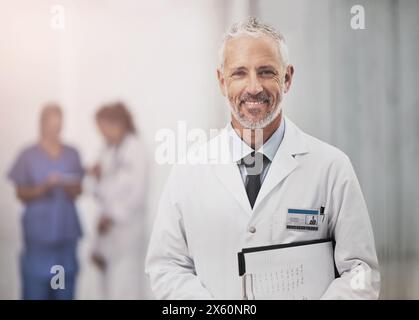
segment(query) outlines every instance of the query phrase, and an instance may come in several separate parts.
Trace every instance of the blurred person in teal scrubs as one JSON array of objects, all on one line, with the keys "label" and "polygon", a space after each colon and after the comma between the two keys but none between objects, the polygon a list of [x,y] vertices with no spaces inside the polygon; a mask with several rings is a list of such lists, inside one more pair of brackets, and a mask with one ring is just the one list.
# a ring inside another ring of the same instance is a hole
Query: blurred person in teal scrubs
[{"label": "blurred person in teal scrubs", "polygon": [[[77,150],[63,143],[60,138],[63,116],[61,109],[57,104],[48,104],[43,108],[40,118],[40,136],[39,141],[27,147],[19,154],[8,175],[15,186],[18,199],[23,203],[24,207],[22,220],[24,244],[20,259],[22,282],[22,299],[74,299],[76,277],[78,271],[77,252],[77,242],[81,235],[81,228],[74,200],[81,194],[81,181],[83,177],[83,170]],[[57,265],[63,267],[64,273],[64,288],[53,288],[51,281],[55,274],[50,268]]]}]

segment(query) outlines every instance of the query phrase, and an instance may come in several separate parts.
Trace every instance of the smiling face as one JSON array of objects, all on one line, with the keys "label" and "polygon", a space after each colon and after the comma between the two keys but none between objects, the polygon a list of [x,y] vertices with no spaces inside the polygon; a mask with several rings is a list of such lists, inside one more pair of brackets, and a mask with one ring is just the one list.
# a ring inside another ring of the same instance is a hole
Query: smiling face
[{"label": "smiling face", "polygon": [[271,38],[265,35],[255,36],[244,34],[228,40],[225,47],[223,69],[217,70],[218,80],[223,94],[228,100],[233,117],[233,123],[241,128],[254,129],[263,129],[279,117],[281,110],[280,105],[284,95],[289,89],[291,83],[293,72],[293,66],[284,67],[282,62],[277,43]]}]

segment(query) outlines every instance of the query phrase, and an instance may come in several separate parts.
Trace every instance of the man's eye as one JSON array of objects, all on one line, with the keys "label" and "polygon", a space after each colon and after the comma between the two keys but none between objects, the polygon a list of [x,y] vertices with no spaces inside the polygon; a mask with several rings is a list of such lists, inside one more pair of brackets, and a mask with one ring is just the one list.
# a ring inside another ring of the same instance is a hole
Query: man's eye
[{"label": "man's eye", "polygon": [[260,72],[261,75],[266,76],[271,76],[275,74],[272,70],[264,70]]},{"label": "man's eye", "polygon": [[233,72],[232,76],[244,76],[245,74],[245,72],[243,71],[235,71],[237,72]]}]

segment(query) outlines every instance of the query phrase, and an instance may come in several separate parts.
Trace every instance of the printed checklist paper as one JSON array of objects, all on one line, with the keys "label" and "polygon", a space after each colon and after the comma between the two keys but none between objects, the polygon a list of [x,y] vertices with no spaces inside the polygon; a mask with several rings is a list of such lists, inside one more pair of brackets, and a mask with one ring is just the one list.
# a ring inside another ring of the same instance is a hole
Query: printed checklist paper
[{"label": "printed checklist paper", "polygon": [[242,287],[244,299],[282,299],[286,300],[290,299],[294,300],[317,299],[321,297],[335,277],[334,261],[333,256],[333,241],[325,240],[302,243],[243,249],[239,256],[239,268],[246,269],[241,271],[242,275]]}]

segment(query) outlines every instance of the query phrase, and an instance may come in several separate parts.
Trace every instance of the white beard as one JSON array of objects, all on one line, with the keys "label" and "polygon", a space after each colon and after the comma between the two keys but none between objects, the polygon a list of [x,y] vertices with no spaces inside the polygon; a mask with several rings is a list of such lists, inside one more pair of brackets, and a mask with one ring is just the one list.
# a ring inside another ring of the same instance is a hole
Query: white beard
[{"label": "white beard", "polygon": [[229,105],[232,111],[232,113],[235,119],[239,122],[241,126],[247,129],[255,130],[258,129],[262,129],[269,125],[270,124],[278,117],[282,110],[280,102],[276,103],[278,104],[272,108],[265,117],[260,120],[255,122],[249,120],[245,117],[243,115],[239,110],[236,110],[235,106],[231,104],[228,98],[226,98],[227,102],[227,105]]}]

